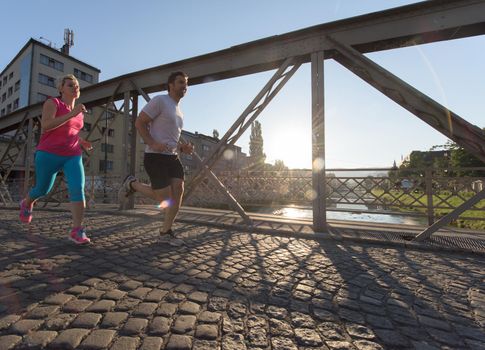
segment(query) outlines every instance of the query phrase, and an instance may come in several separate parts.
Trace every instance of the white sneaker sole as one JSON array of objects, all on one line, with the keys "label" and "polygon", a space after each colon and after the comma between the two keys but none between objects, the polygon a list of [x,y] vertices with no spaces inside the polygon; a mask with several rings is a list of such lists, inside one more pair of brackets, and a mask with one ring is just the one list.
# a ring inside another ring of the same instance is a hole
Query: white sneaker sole
[{"label": "white sneaker sole", "polygon": [[68,239],[72,242],[73,242],[77,245],[86,245],[91,244],[91,241],[81,242],[79,242],[74,239],[70,237]]}]

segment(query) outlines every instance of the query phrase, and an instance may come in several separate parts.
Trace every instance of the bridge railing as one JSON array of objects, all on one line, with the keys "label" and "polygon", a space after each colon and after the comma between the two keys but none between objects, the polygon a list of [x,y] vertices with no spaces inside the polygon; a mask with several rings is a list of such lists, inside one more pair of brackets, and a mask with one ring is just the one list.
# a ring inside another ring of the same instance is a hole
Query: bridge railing
[{"label": "bridge railing", "polygon": [[[451,211],[482,189],[485,185],[485,167],[480,168],[465,168],[435,169],[431,168],[413,169],[328,169],[326,181],[326,202],[328,211],[343,211],[347,212],[424,217],[430,225],[440,217]],[[278,207],[290,204],[310,208],[314,197],[311,170],[284,170],[280,171],[249,171],[221,172],[216,175],[246,209],[254,209],[258,207]],[[224,197],[216,191],[209,181],[205,180],[189,199],[186,204],[205,207],[225,207]],[[470,221],[485,220],[485,200],[463,214],[457,224],[462,224],[464,220]]]},{"label": "bridge railing", "polygon": [[[427,218],[428,225],[457,207],[485,187],[485,167],[475,168],[434,169],[430,168],[400,170],[396,169],[328,169],[326,181],[326,203],[328,211],[393,215]],[[290,205],[310,209],[314,198],[311,170],[281,170],[279,171],[240,171],[218,172],[217,176],[231,193],[247,211],[257,211],[261,208],[276,209]],[[121,180],[119,176],[87,176],[85,190],[88,207],[101,203],[109,203],[113,204],[117,202],[117,193]],[[183,204],[197,207],[229,209],[225,196],[206,178]],[[455,224],[464,226],[464,222],[485,221],[485,201],[481,201],[472,208],[461,215]],[[62,182],[58,191],[41,200],[38,205],[56,205],[68,201],[67,188]],[[7,185],[14,201],[19,201],[22,195],[23,180],[9,180]],[[135,196],[137,204],[151,204],[154,202],[140,196]]]}]

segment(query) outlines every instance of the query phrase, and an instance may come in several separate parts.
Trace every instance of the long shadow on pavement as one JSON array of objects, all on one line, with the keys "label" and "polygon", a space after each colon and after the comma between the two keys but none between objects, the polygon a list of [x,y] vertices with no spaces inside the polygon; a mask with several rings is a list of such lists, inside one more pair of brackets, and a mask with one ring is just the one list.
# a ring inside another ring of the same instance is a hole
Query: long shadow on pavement
[{"label": "long shadow on pavement", "polygon": [[[458,254],[442,254],[433,252],[407,251],[401,248],[325,240],[318,241],[265,235],[186,224],[177,224],[176,229],[184,238],[185,245],[175,247],[158,242],[158,223],[156,217],[88,214],[87,222],[94,244],[89,247],[77,247],[70,244],[65,237],[70,221],[70,213],[39,212],[36,220],[27,228],[17,223],[16,213],[4,211],[7,215],[0,225],[0,239],[5,243],[0,261],[0,317],[15,314],[22,320],[41,319],[46,322],[26,331],[67,329],[77,326],[75,320],[87,312],[101,314],[104,320],[111,311],[126,312],[129,318],[145,318],[148,322],[143,328],[134,331],[127,326],[127,321],[113,327],[118,335],[135,336],[144,341],[148,335],[161,337],[166,345],[175,333],[191,336],[194,342],[217,348],[224,342],[263,348],[327,347],[356,349],[403,348],[476,348],[485,341],[478,310],[467,297],[473,288],[484,290],[479,273],[484,267],[484,259],[471,259]],[[195,315],[198,323],[181,332],[176,321],[184,315]],[[216,337],[196,333],[199,324],[216,324]],[[0,327],[0,335],[23,334],[13,322]],[[73,314],[72,318],[59,329],[50,322],[65,314]],[[163,331],[154,325],[161,316],[169,327]],[[93,330],[106,327],[100,320],[87,327]],[[64,300],[49,308],[56,296]],[[213,314],[214,319],[208,320],[205,310]]]}]

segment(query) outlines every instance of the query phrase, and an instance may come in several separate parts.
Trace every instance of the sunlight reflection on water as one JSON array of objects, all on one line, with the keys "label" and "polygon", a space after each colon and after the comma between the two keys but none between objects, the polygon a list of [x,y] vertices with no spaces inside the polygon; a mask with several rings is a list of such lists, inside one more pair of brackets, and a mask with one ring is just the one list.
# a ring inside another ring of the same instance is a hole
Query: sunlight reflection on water
[{"label": "sunlight reflection on water", "polygon": [[[410,225],[421,225],[426,223],[426,219],[418,217],[410,217],[398,215],[366,213],[358,213],[335,211],[327,211],[327,219],[333,220],[373,222]],[[312,209],[308,207],[288,206],[277,208],[264,208],[260,210],[260,212],[269,213],[287,218],[302,219],[312,219]],[[364,210],[368,209],[362,204],[360,207],[344,205],[337,205],[338,209],[352,209],[356,210],[360,209]]]}]

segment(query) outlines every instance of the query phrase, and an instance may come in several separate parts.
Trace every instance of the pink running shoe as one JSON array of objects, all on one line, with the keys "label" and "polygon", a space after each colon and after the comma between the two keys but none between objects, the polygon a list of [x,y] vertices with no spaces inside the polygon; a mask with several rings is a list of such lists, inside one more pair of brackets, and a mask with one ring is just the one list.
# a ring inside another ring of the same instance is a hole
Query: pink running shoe
[{"label": "pink running shoe", "polygon": [[77,230],[73,230],[70,235],[69,239],[75,243],[79,245],[89,244],[91,241],[87,236],[84,228],[81,228]]},{"label": "pink running shoe", "polygon": [[30,223],[32,219],[32,215],[33,205],[27,206],[25,203],[25,199],[23,199],[20,204],[20,212],[19,217],[21,222],[24,223]]}]

